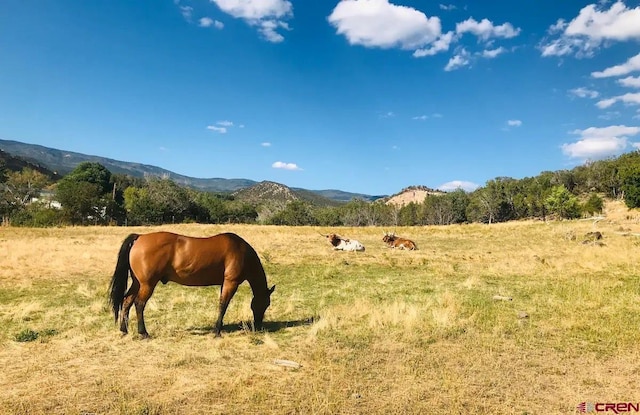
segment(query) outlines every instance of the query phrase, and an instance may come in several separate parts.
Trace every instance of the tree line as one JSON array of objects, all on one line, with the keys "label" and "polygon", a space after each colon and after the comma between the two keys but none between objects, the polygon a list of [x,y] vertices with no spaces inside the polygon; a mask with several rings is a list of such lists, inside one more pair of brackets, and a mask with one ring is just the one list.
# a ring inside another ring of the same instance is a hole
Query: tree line
[{"label": "tree line", "polygon": [[422,201],[400,206],[390,205],[381,200],[372,202],[356,199],[339,206],[320,207],[298,200],[287,203],[267,202],[254,204],[236,200],[229,194],[205,192],[181,186],[170,180],[155,177],[141,178],[112,173],[99,163],[84,162],[55,183],[42,173],[29,168],[16,172],[10,171],[0,163],[0,217],[15,226],[106,225],[153,225],[190,222],[205,223],[256,223],[277,225],[360,226],[390,226],[443,225],[474,222],[491,223],[533,218],[545,220],[549,218],[568,219],[602,213],[604,199],[622,199],[629,208],[640,207],[640,152],[634,151],[615,158],[590,162],[569,170],[545,171],[536,176],[519,179],[498,176],[470,193],[460,189],[440,195],[429,195]]}]

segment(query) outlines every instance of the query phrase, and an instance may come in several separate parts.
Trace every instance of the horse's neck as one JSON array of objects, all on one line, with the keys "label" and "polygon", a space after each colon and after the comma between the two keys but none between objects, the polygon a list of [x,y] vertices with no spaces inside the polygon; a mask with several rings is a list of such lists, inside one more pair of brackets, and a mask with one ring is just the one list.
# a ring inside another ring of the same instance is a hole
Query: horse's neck
[{"label": "horse's neck", "polygon": [[256,278],[250,279],[248,281],[252,290],[254,297],[261,297],[266,295],[268,288],[265,274],[257,277]]}]

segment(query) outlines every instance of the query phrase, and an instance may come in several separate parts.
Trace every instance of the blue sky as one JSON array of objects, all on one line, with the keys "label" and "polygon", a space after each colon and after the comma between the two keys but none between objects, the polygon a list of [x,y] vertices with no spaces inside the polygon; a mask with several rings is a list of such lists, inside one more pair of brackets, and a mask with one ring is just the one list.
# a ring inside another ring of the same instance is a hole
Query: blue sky
[{"label": "blue sky", "polygon": [[572,168],[586,161],[633,151],[640,140],[640,6],[638,1],[512,1],[288,0],[3,0],[0,6],[0,138],[159,166],[187,176],[270,180],[305,189],[335,189],[372,194],[392,194],[411,184],[451,190],[459,186],[469,190],[499,176],[522,178],[545,171]]}]

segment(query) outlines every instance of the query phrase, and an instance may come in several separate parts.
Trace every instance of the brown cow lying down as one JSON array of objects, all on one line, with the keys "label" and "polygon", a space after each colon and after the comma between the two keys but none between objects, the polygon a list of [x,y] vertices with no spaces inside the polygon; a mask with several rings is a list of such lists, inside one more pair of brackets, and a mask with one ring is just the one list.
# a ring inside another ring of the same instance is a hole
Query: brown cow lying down
[{"label": "brown cow lying down", "polygon": [[416,243],[408,239],[399,237],[393,233],[385,233],[383,238],[383,242],[385,242],[390,248],[394,248],[412,250],[416,250],[417,248]]},{"label": "brown cow lying down", "polygon": [[365,251],[365,246],[356,240],[352,240],[343,238],[336,234],[327,234],[329,235],[324,235],[329,241],[333,247],[334,250],[353,251]]}]

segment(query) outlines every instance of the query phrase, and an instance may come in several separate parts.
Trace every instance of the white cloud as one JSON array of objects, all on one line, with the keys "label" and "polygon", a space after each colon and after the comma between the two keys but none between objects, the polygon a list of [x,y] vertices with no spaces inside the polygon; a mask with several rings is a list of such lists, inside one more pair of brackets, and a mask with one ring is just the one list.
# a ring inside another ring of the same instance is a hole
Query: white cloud
[{"label": "white cloud", "polygon": [[522,121],[520,120],[508,120],[507,123],[508,126],[515,127],[520,127],[522,125]]},{"label": "white cloud", "polygon": [[262,141],[261,146],[266,147],[271,147],[272,144],[269,142],[263,142]]},{"label": "white cloud", "polygon": [[509,23],[505,23],[501,25],[495,26],[492,22],[485,18],[479,22],[472,18],[470,18],[462,22],[456,24],[456,34],[472,33],[482,40],[487,41],[493,38],[512,38],[518,35],[520,32],[520,28],[515,28]]},{"label": "white cloud", "polygon": [[548,33],[554,35],[561,31],[560,37],[553,39],[545,38],[538,48],[542,51],[542,56],[561,56],[574,54],[578,57],[588,57],[593,55],[594,51],[606,41],[625,41],[635,39],[640,39],[640,6],[632,9],[627,8],[622,1],[617,1],[606,11],[606,3],[591,4],[581,9],[577,16],[567,24],[564,20],[560,20],[549,28]]},{"label": "white cloud", "polygon": [[490,50],[484,50],[481,54],[482,57],[490,59],[494,58],[503,53],[507,50],[503,47],[498,47],[498,48]]},{"label": "white cloud", "polygon": [[[635,56],[628,59],[625,63],[607,68],[605,70],[591,73],[592,77],[597,78],[613,77],[625,75],[631,72],[640,70],[640,53]],[[640,26],[640,21],[638,23]]]},{"label": "white cloud", "polygon": [[396,114],[394,112],[390,111],[389,111],[385,113],[380,115],[381,118],[391,118],[395,117]]},{"label": "white cloud", "polygon": [[293,163],[287,163],[279,161],[272,163],[272,167],[278,169],[290,170],[294,171],[298,170],[302,170],[297,164]]},{"label": "white cloud", "polygon": [[214,20],[208,17],[202,17],[204,18],[200,18],[198,22],[198,26],[206,28],[214,26],[215,28],[220,30],[224,28],[224,23],[221,22],[217,20]]},{"label": "white cloud", "polygon": [[293,7],[291,2],[287,0],[209,0],[214,3],[224,12],[236,18],[245,20],[249,25],[257,27],[262,36],[269,42],[277,43],[283,41],[284,37],[275,30],[280,29],[291,30],[285,20],[293,16]]},{"label": "white cloud", "polygon": [[623,86],[628,87],[636,88],[640,88],[640,76],[636,77],[635,77],[630,76],[625,78],[617,80],[618,83]]},{"label": "white cloud", "polygon": [[627,93],[622,95],[609,98],[597,102],[597,106],[602,109],[608,108],[617,102],[622,102],[626,104],[633,105],[640,105],[640,93]]},{"label": "white cloud", "polygon": [[412,120],[418,120],[423,121],[432,118],[432,119],[441,118],[443,117],[443,115],[439,113],[434,113],[430,115],[428,115],[424,114],[419,116],[416,116],[412,117]]},{"label": "white cloud", "polygon": [[603,114],[598,115],[598,118],[601,119],[607,120],[611,120],[615,118],[619,118],[621,115],[621,113],[617,111],[608,111]]},{"label": "white cloud", "polygon": [[225,127],[230,127],[234,125],[232,121],[225,120],[223,121],[219,121],[215,124]]},{"label": "white cloud", "polygon": [[213,125],[208,125],[210,126],[205,127],[209,130],[222,134],[226,134],[227,132],[227,128]]},{"label": "white cloud", "polygon": [[622,125],[618,125],[601,128],[593,127],[582,130],[575,130],[570,133],[581,137],[578,141],[568,144],[566,143],[561,146],[563,153],[572,158],[583,159],[596,159],[616,155],[622,153],[630,144],[627,137],[640,134],[640,127],[629,127]]},{"label": "white cloud", "polygon": [[209,27],[213,26],[214,22],[214,20],[208,17],[204,17],[199,19],[198,24],[201,27]]},{"label": "white cloud", "polygon": [[190,21],[192,17],[193,12],[193,8],[189,6],[185,6],[179,5],[179,7],[181,14],[185,20]]},{"label": "white cloud", "polygon": [[440,9],[442,10],[449,11],[457,9],[457,8],[455,5],[451,4],[439,4]]},{"label": "white cloud", "polygon": [[453,191],[458,189],[462,189],[468,192],[470,192],[478,188],[480,185],[467,181],[463,181],[455,180],[443,184],[438,187],[438,189],[446,192]]},{"label": "white cloud", "polygon": [[433,42],[441,35],[441,23],[438,17],[428,17],[420,11],[410,7],[395,5],[386,0],[341,0],[328,17],[329,23],[336,28],[337,33],[345,36],[350,44],[368,47],[387,48],[417,49]]},{"label": "white cloud", "polygon": [[591,98],[593,99],[598,97],[599,93],[596,91],[583,87],[578,87],[580,88],[576,88],[569,90],[570,93],[580,98]]},{"label": "white cloud", "polygon": [[472,62],[470,62],[469,53],[463,48],[459,53],[453,56],[448,62],[444,69],[446,71],[452,71],[468,65]]},{"label": "white cloud", "polygon": [[432,56],[440,52],[446,51],[449,49],[451,42],[455,41],[454,32],[450,31],[446,33],[439,36],[436,40],[431,43],[430,47],[426,48],[421,48],[414,51],[413,56],[419,58],[419,57]]}]

